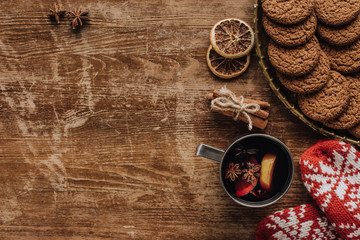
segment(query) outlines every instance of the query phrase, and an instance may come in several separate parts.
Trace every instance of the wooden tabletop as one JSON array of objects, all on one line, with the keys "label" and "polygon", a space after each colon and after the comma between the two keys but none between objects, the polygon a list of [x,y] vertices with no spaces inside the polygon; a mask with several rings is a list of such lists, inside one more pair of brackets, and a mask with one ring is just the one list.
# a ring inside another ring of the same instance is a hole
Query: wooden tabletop
[{"label": "wooden tabletop", "polygon": [[[251,55],[251,65],[245,74],[232,80],[225,81],[213,76],[206,65],[205,56],[209,43],[209,31],[216,21],[234,16],[253,24],[253,0],[200,1],[190,0],[131,0],[94,0],[58,1],[62,9],[71,10],[78,7],[89,12],[90,22],[77,31],[71,29],[70,20],[62,19],[59,26],[47,17],[48,8],[53,6],[54,2],[45,0],[13,0],[0,2],[0,203],[0,239],[108,239],[253,239],[257,224],[263,218],[274,211],[303,204],[311,201],[301,181],[298,161],[301,153],[322,137],[291,114],[274,95],[263,76],[254,50]],[[267,208],[253,209],[240,206],[231,200],[222,189],[218,176],[218,164],[194,155],[197,144],[204,143],[224,150],[237,136],[249,133],[245,125],[230,118],[209,111],[209,103],[205,97],[207,93],[225,86],[240,95],[271,102],[269,126],[264,131],[254,130],[280,138],[290,149],[295,161],[295,178],[289,191],[279,202]]]}]

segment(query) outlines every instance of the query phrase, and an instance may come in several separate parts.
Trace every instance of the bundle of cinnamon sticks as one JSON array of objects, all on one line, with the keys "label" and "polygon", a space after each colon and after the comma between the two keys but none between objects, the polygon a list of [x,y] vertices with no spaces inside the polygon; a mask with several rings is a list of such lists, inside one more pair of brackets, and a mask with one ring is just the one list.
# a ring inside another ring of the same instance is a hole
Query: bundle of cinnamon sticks
[{"label": "bundle of cinnamon sticks", "polygon": [[[268,123],[269,112],[268,111],[270,105],[268,102],[244,98],[244,104],[248,104],[253,103],[257,104],[261,107],[260,108],[257,112],[253,113],[249,113],[250,118],[252,121],[252,125],[260,129],[265,129]],[[216,90],[211,93],[209,93],[207,99],[212,100],[220,96],[219,91],[216,91]],[[222,111],[218,113],[220,113],[226,116],[233,117],[233,118],[237,115],[233,112],[227,111]],[[248,119],[241,114],[238,116],[238,120],[239,120],[243,122],[248,123]]]}]

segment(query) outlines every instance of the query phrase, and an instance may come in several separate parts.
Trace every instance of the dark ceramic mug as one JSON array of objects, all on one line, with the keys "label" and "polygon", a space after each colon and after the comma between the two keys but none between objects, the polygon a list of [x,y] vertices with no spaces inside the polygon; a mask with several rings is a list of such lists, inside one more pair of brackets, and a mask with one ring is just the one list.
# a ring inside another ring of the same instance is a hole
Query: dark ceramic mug
[{"label": "dark ceramic mug", "polygon": [[[250,134],[239,138],[230,145],[226,151],[202,144],[197,147],[196,155],[215,161],[220,163],[220,180],[224,190],[232,200],[239,204],[248,207],[255,207],[255,208],[268,206],[274,203],[284,196],[290,187],[293,179],[294,171],[294,167],[292,155],[286,145],[276,138],[265,134]],[[276,190],[270,197],[264,200],[254,200],[253,198],[245,197],[236,197],[236,196],[227,183],[224,177],[224,173],[227,166],[225,165],[229,162],[228,159],[235,150],[238,145],[246,146],[246,149],[257,149],[264,154],[268,152],[276,152],[277,158],[274,173],[275,179],[278,180],[274,182]]]}]

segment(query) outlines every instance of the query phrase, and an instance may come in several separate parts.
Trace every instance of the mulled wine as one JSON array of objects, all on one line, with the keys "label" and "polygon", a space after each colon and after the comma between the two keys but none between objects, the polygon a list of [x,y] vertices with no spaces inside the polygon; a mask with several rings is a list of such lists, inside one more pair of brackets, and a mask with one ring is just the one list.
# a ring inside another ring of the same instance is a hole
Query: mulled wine
[{"label": "mulled wine", "polygon": [[250,202],[271,201],[286,192],[289,185],[288,181],[291,179],[292,167],[292,163],[289,159],[289,153],[282,144],[271,139],[254,135],[254,136],[245,138],[240,141],[235,142],[226,152],[223,159],[221,167],[221,175],[224,186],[227,192],[233,197],[239,200]]}]

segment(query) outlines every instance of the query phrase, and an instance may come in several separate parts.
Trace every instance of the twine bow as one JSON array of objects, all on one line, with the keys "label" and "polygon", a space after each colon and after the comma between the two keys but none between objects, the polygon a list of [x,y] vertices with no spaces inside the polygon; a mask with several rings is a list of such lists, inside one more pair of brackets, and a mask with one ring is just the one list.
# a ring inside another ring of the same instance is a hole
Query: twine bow
[{"label": "twine bow", "polygon": [[259,104],[252,103],[246,104],[244,104],[244,97],[240,95],[239,99],[236,97],[234,93],[229,90],[225,87],[223,87],[219,92],[219,97],[216,98],[211,101],[211,110],[222,112],[223,111],[227,111],[235,113],[234,120],[238,120],[239,115],[241,114],[247,119],[248,123],[248,129],[251,130],[253,129],[252,121],[248,113],[254,113],[260,110],[260,108]]}]

